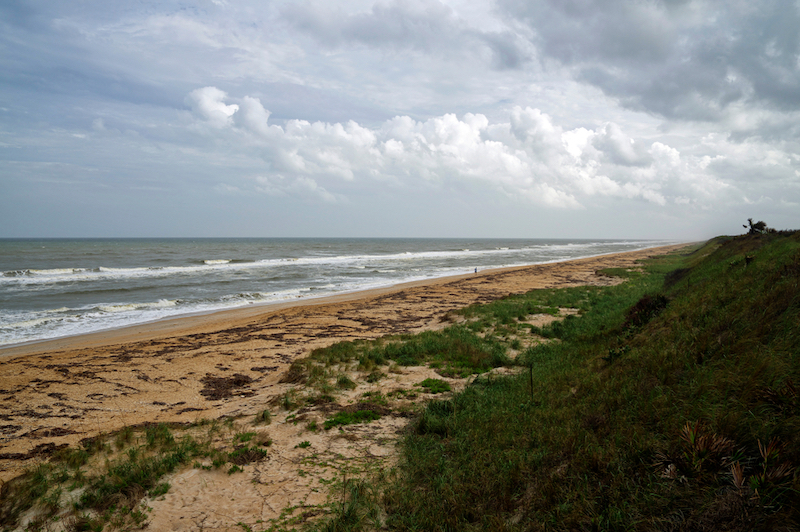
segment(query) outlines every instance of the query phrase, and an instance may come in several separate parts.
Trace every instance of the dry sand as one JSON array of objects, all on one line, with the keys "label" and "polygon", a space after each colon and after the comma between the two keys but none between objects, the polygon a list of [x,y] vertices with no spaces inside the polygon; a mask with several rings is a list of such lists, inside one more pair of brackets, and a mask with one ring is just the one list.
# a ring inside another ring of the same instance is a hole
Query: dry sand
[{"label": "dry sand", "polygon": [[[635,268],[637,260],[682,249],[686,244],[557,263],[497,270],[287,305],[256,307],[154,323],[135,327],[0,350],[0,480],[8,481],[61,446],[132,425],[153,422],[187,422],[231,416],[249,420],[292,386],[278,381],[291,363],[314,349],[348,339],[371,338],[443,327],[442,318],[448,311],[539,288],[613,284],[615,279],[595,273],[602,268]],[[266,461],[244,466],[245,474],[228,475],[223,471],[186,470],[170,477],[171,491],[151,502],[151,530],[239,530],[238,521],[255,526],[277,517],[287,505],[313,509],[327,498],[326,484],[347,468],[368,469],[390,464],[397,432],[406,422],[401,416],[386,416],[373,423],[349,427],[334,434],[306,430],[308,421],[323,420],[324,410],[311,410],[287,421],[287,412],[277,415],[272,425],[263,428],[275,442]],[[353,402],[366,391],[407,388],[433,374],[429,368],[406,368],[375,384],[362,383],[339,402]],[[312,444],[306,449],[294,447],[303,440]]]}]

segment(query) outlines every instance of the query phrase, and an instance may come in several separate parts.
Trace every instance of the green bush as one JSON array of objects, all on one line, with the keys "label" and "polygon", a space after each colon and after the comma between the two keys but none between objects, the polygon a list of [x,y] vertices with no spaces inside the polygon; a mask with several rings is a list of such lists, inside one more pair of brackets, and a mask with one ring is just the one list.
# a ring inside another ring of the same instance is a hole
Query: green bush
[{"label": "green bush", "polygon": [[451,391],[451,386],[447,382],[440,379],[434,379],[428,378],[418,384],[418,386],[425,388],[430,393],[436,394]]},{"label": "green bush", "polygon": [[332,417],[325,421],[324,425],[325,431],[337,426],[368,422],[382,417],[376,412],[371,410],[360,410],[353,412],[339,412]]}]

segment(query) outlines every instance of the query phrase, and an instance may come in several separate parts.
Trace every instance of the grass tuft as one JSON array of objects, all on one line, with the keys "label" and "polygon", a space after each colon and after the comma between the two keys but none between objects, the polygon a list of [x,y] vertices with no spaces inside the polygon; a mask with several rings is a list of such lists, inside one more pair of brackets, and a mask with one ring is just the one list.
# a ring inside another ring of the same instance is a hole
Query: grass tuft
[{"label": "grass tuft", "polygon": [[348,412],[343,411],[339,412],[324,422],[324,429],[328,430],[336,426],[340,426],[352,424],[369,422],[380,418],[381,417],[379,413],[372,410],[356,410],[358,411]]},{"label": "grass tuft", "polygon": [[435,379],[427,378],[421,382],[417,385],[426,389],[430,393],[437,394],[446,392],[451,391],[451,386],[447,382],[440,379]]}]

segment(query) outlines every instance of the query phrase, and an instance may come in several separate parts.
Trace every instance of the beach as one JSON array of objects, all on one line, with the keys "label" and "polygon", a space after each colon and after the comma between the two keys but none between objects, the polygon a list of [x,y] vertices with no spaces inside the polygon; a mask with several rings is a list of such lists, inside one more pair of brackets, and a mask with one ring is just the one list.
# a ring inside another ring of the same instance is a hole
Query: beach
[{"label": "beach", "polygon": [[682,244],[562,262],[494,270],[312,300],[247,308],[163,321],[110,331],[0,349],[0,479],[5,481],[20,474],[26,467],[45,459],[54,449],[127,426],[156,422],[184,423],[227,416],[254,415],[287,389],[279,381],[291,362],[310,353],[314,349],[342,341],[422,331],[447,326],[444,316],[449,311],[536,289],[586,285],[609,285],[617,279],[596,273],[605,268],[635,268],[638,260],[686,247]]}]

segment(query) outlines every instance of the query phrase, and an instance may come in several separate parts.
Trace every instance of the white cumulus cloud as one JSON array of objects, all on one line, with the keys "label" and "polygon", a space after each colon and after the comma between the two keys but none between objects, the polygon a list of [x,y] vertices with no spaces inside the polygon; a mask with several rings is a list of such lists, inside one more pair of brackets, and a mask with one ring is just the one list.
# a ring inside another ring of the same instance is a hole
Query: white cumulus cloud
[{"label": "white cumulus cloud", "polygon": [[186,101],[198,115],[216,127],[223,127],[231,123],[231,116],[238,111],[239,106],[235,104],[225,104],[224,101],[227,96],[226,92],[210,86],[194,90],[187,96]]},{"label": "white cumulus cloud", "polygon": [[331,202],[343,201],[352,190],[367,190],[380,184],[414,190],[424,186],[444,190],[458,190],[475,185],[521,202],[557,208],[581,208],[593,197],[636,198],[659,206],[683,202],[686,196],[708,198],[725,186],[706,171],[707,159],[682,159],[678,150],[661,142],[635,141],[616,124],[607,122],[593,130],[581,127],[566,131],[539,109],[515,106],[508,112],[508,121],[491,123],[484,114],[445,114],[422,121],[399,115],[371,129],[352,121],[344,123],[312,122],[294,119],[270,124],[270,113],[256,97],[231,98],[213,86],[192,91],[187,98],[198,119],[224,131],[219,134],[248,139],[265,162],[265,172],[256,178],[257,190],[272,195],[295,195]]}]

